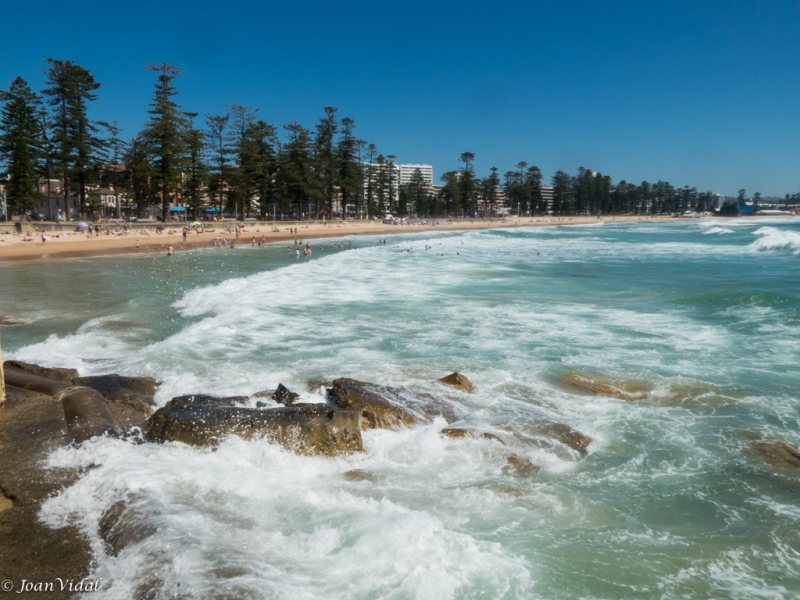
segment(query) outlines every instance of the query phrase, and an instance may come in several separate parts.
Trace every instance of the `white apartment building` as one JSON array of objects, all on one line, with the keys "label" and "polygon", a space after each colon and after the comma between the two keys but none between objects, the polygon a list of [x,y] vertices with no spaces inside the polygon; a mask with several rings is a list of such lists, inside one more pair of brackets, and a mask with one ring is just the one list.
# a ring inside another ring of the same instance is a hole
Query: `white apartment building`
[{"label": "white apartment building", "polygon": [[364,163],[364,193],[366,194],[368,187],[372,187],[372,193],[375,194],[377,183],[380,178],[380,171],[383,170],[384,192],[386,198],[390,197],[390,189],[392,198],[398,199],[401,186],[410,184],[416,170],[419,169],[425,182],[429,185],[433,186],[433,169],[431,165],[422,164],[370,163]]},{"label": "white apartment building", "polygon": [[423,164],[401,164],[397,165],[400,171],[399,185],[401,186],[409,184],[416,170],[419,169],[425,182],[431,186],[433,183],[433,169],[431,165]]}]

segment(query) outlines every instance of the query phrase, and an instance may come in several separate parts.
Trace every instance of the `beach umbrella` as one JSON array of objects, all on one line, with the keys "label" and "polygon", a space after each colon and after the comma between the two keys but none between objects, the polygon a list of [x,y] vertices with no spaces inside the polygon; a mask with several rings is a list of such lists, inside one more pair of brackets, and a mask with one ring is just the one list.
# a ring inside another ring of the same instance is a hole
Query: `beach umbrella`
[{"label": "beach umbrella", "polygon": [[201,224],[201,222],[199,221],[194,221],[190,224],[197,226],[200,226]]},{"label": "beach umbrella", "polygon": [[341,222],[344,224],[348,224],[348,222],[346,221]]}]

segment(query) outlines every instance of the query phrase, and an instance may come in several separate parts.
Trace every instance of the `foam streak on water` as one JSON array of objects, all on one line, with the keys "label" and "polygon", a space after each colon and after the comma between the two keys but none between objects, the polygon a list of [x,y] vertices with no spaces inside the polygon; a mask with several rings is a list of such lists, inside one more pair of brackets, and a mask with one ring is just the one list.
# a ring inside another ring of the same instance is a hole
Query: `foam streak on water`
[{"label": "foam streak on water", "polygon": [[[28,323],[4,329],[4,347],[11,358],[78,369],[85,375],[112,371],[160,378],[159,404],[183,393],[249,394],[284,383],[312,402],[325,399],[306,382],[345,376],[392,385],[435,396],[463,419],[460,424],[497,435],[504,440],[442,438],[443,420],[397,432],[365,432],[366,454],[336,459],[299,457],[259,440],[227,439],[215,453],[175,444],[155,446],[103,439],[54,454],[52,466],[92,466],[76,484],[45,504],[41,517],[52,526],[77,521],[92,541],[99,576],[110,583],[107,598],[130,598],[149,586],[159,598],[651,598],[693,597],[792,598],[800,591],[800,480],[796,474],[756,462],[737,441],[745,430],[800,445],[800,288],[800,227],[790,220],[725,220],[559,227],[395,236],[386,247],[364,237],[359,250],[315,250],[313,260],[297,259],[282,246],[179,253],[169,261],[153,256],[76,260],[41,266],[35,279],[21,265],[0,269],[0,312]],[[101,515],[124,498],[142,535],[115,557],[99,536]],[[575,373],[610,378],[644,393],[645,400],[630,402],[586,394],[563,383]],[[546,432],[549,423],[563,423],[594,438],[585,457]],[[430,382],[456,369],[476,384],[471,396]],[[511,453],[541,469],[535,474],[508,467]],[[82,285],[88,273],[107,284],[98,290]]]}]

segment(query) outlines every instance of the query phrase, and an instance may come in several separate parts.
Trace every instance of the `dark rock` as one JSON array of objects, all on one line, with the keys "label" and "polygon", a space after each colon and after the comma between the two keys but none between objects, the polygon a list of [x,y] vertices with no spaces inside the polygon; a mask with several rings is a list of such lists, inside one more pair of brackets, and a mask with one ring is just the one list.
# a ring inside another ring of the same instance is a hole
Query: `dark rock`
[{"label": "dark rock", "polygon": [[211,407],[218,406],[233,406],[247,402],[249,398],[245,396],[222,397],[200,394],[192,394],[172,398],[167,406],[185,407],[194,406],[207,406]]},{"label": "dark rock", "polygon": [[293,405],[300,397],[298,394],[287,389],[283,384],[279,384],[277,389],[271,398],[278,403],[287,406]]},{"label": "dark rock", "polygon": [[212,446],[228,435],[236,435],[246,440],[261,436],[299,454],[332,456],[344,453],[363,451],[359,422],[359,412],[354,410],[339,410],[323,405],[266,409],[254,409],[214,404],[180,404],[173,401],[158,411],[147,421],[146,436],[149,441],[158,442],[177,441],[197,446]]},{"label": "dark rock", "polygon": [[71,383],[73,378],[78,377],[78,371],[74,369],[58,368],[47,368],[36,365],[19,361],[10,360],[3,363],[4,370],[7,376],[9,372],[19,372],[59,381],[63,381]]},{"label": "dark rock", "polygon": [[588,446],[593,442],[592,438],[581,433],[567,425],[558,423],[553,423],[544,426],[542,429],[543,433],[552,436],[565,445],[575,450],[581,454],[586,456]]},{"label": "dark rock", "polygon": [[252,397],[259,398],[266,398],[271,399],[273,395],[275,392],[275,390],[262,390],[264,391],[260,391],[253,394]]},{"label": "dark rock", "polygon": [[96,436],[105,436],[120,437],[121,429],[106,400],[99,392],[87,387],[74,387],[63,392],[55,398],[61,402],[68,429],[77,444]]},{"label": "dark rock", "polygon": [[263,408],[267,406],[266,402],[258,401],[256,403],[256,408]]},{"label": "dark rock", "polygon": [[561,384],[568,388],[584,393],[610,397],[626,401],[636,401],[646,399],[648,390],[647,386],[641,382],[619,380],[593,374],[563,373],[559,378]]},{"label": "dark rock", "polygon": [[453,387],[469,393],[473,393],[473,386],[469,379],[464,375],[457,372],[451,374],[438,380],[439,383]]},{"label": "dark rock", "polygon": [[425,419],[404,406],[405,401],[400,390],[354,380],[343,378],[334,381],[330,394],[330,400],[333,405],[342,409],[355,409],[361,412],[361,429],[365,430],[374,428],[395,429],[405,426],[411,426]]},{"label": "dark rock", "polygon": [[148,411],[155,406],[154,394],[160,383],[150,377],[130,377],[110,374],[98,376],[78,377],[72,381],[77,385],[88,387],[97,391],[110,401],[126,403],[134,408]]}]

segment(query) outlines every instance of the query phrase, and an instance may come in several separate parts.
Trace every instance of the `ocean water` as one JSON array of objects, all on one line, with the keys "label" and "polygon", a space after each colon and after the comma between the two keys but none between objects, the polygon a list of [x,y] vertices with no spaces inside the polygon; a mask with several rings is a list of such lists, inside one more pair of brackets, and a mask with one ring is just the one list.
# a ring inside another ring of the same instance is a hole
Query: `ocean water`
[{"label": "ocean water", "polygon": [[[467,598],[793,598],[800,596],[800,474],[758,461],[741,442],[743,431],[800,444],[800,222],[785,219],[719,220],[543,227],[470,232],[440,232],[388,237],[384,247],[371,237],[346,238],[353,250],[332,250],[333,240],[315,241],[313,257],[298,259],[282,245],[178,253],[1,265],[0,313],[26,323],[2,328],[5,357],[77,369],[83,374],[117,373],[159,378],[158,403],[187,392],[246,396],[285,383],[311,401],[322,401],[321,390],[308,382],[350,377],[432,394],[449,404],[465,426],[494,434],[504,440],[443,438],[444,419],[400,431],[365,431],[365,454],[332,459],[296,456],[268,443],[229,438],[215,452],[176,444],[152,445],[101,438],[51,455],[52,466],[90,467],[78,482],[44,504],[40,517],[53,527],[76,522],[90,538],[96,559],[94,575],[107,582],[103,597],[200,598],[448,599]],[[101,514],[123,498],[131,506],[129,520],[142,535],[115,557],[97,534]],[[632,402],[594,395],[565,384],[574,375],[634,386],[645,398]],[[546,434],[545,423],[563,423],[593,438],[585,457]],[[430,382],[457,369],[476,384],[470,395]],[[539,471],[508,468],[511,453],[531,462]],[[354,468],[366,473],[357,481],[347,475]]]}]

